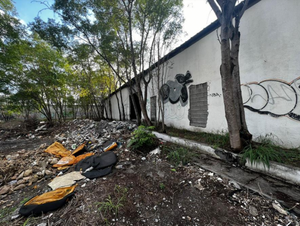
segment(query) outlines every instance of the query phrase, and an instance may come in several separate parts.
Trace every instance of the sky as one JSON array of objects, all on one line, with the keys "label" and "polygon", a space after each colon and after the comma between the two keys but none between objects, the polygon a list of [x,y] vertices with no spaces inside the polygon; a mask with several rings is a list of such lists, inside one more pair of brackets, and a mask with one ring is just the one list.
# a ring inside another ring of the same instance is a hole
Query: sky
[{"label": "sky", "polygon": [[[183,10],[183,14],[185,18],[185,21],[183,25],[183,34],[180,38],[181,42],[183,42],[187,40],[193,36],[214,21],[216,18],[214,14],[206,0],[183,0],[184,6]],[[43,20],[47,21],[48,18],[55,18],[55,14],[50,10],[43,10],[45,6],[35,0],[13,0],[17,9],[19,19],[24,23],[28,24],[29,22],[33,21],[35,17],[40,16]],[[55,0],[41,0],[52,4]]]}]

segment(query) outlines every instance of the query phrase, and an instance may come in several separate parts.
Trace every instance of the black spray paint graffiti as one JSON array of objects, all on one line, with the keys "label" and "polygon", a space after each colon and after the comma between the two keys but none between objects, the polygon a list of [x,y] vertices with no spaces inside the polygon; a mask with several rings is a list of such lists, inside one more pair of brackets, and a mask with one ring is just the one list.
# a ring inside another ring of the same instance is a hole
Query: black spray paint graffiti
[{"label": "black spray paint graffiti", "polygon": [[180,100],[182,106],[186,106],[188,98],[188,93],[186,85],[193,82],[193,80],[189,78],[193,77],[192,76],[191,74],[188,70],[185,75],[181,74],[177,74],[175,77],[175,81],[169,80],[168,79],[167,83],[163,84],[160,89],[161,95],[164,102],[165,103],[169,101],[173,104],[177,103]]},{"label": "black spray paint graffiti", "polygon": [[212,94],[208,94],[208,96],[215,97],[221,97],[222,94],[216,93],[210,93]]},{"label": "black spray paint graffiti", "polygon": [[262,114],[268,114],[274,117],[287,116],[296,120],[300,121],[300,104],[298,101],[300,98],[300,76],[290,83],[280,80],[265,80],[259,83],[252,83],[246,84],[241,87],[242,88],[244,107],[252,111]]}]

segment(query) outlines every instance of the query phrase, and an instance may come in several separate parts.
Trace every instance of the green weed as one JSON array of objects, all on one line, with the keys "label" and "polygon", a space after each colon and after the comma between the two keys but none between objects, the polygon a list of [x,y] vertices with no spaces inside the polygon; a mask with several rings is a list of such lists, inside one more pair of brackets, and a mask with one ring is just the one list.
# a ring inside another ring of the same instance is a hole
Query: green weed
[{"label": "green weed", "polygon": [[0,219],[2,219],[8,216],[14,212],[17,208],[18,207],[6,207],[8,208],[4,208],[0,210]]},{"label": "green weed", "polygon": [[114,189],[114,193],[113,196],[109,195],[105,202],[101,202],[96,204],[100,206],[98,209],[100,211],[106,213],[104,214],[110,213],[115,215],[116,216],[118,215],[120,208],[122,208],[123,207],[127,197],[128,189],[126,188],[121,187],[117,185],[116,185]]},{"label": "green weed", "polygon": [[266,138],[264,139],[260,139],[260,143],[252,144],[251,144],[244,149],[242,153],[242,158],[244,162],[247,159],[249,159],[251,164],[258,163],[262,163],[266,168],[266,165],[269,169],[270,165],[270,161],[274,161],[278,162],[283,163],[287,156],[286,152],[285,152],[278,147],[274,145],[273,144],[271,140]]},{"label": "green weed", "polygon": [[161,182],[159,186],[161,190],[164,190],[165,189],[165,185],[162,183]]},{"label": "green weed", "polygon": [[168,146],[163,146],[162,148],[163,154],[164,152],[167,156],[167,159],[174,165],[177,167],[179,164],[185,165],[191,161],[197,154],[189,149],[184,147],[181,147],[177,145],[170,145]]},{"label": "green weed", "polygon": [[224,132],[225,131],[215,131],[218,133],[212,134],[214,133],[196,132],[168,127],[167,130],[167,134],[174,136],[183,138],[200,142],[202,143],[206,143],[213,146],[215,149],[218,148],[223,148],[228,147],[230,143],[229,138],[229,134]]}]

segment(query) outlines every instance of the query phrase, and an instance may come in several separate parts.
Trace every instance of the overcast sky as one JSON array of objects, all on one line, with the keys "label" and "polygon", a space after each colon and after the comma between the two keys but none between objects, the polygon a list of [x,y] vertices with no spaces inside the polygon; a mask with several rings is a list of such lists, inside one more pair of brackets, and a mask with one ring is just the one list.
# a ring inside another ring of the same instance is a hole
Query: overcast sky
[{"label": "overcast sky", "polygon": [[[183,25],[183,30],[185,33],[181,38],[181,42],[184,42],[207,26],[216,19],[214,14],[206,0],[183,0],[184,4],[184,12],[185,21]],[[51,10],[45,10],[39,11],[46,7],[38,2],[31,0],[14,0],[17,10],[19,17],[23,22],[28,23],[32,21],[35,17],[39,15],[43,20],[47,21],[47,18],[55,18],[55,16]],[[55,0],[48,0],[51,5]]]}]

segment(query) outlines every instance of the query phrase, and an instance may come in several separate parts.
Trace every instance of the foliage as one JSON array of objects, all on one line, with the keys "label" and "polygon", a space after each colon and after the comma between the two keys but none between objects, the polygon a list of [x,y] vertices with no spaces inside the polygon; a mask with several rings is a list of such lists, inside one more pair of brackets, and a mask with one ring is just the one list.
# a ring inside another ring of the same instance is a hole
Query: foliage
[{"label": "foliage", "polygon": [[166,184],[160,183],[159,186],[161,190],[164,190],[166,186],[164,185]]},{"label": "foliage", "polygon": [[251,164],[258,163],[262,163],[266,168],[266,165],[269,169],[270,165],[270,161],[274,161],[282,163],[287,156],[285,152],[278,147],[275,146],[270,139],[265,138],[260,140],[260,143],[256,144],[251,144],[244,149],[242,153],[242,157],[243,161],[245,161],[249,158]]},{"label": "foliage", "polygon": [[[31,29],[39,33],[41,37],[47,40],[60,49],[74,49],[77,40],[79,39],[93,50],[92,54],[100,59],[94,63],[99,65],[99,62],[105,63],[106,65],[114,75],[119,84],[122,85],[134,75],[137,81],[136,86],[140,104],[145,120],[151,124],[147,114],[145,101],[147,98],[147,86],[151,79],[147,80],[141,80],[139,74],[143,73],[145,66],[153,64],[156,43],[161,40],[161,44],[168,45],[176,40],[176,36],[181,30],[181,24],[183,20],[182,11],[182,0],[158,0],[152,1],[148,0],[126,1],[121,0],[85,1],[73,1],[57,0],[50,8],[59,15],[63,22],[61,23],[50,20],[46,23],[39,19],[31,24]],[[145,95],[142,95],[141,84],[144,81]],[[138,123],[141,119],[138,115]],[[42,0],[41,3],[47,6]]]},{"label": "foliage", "polygon": [[118,215],[120,208],[122,208],[123,207],[125,202],[126,202],[126,198],[127,196],[128,190],[126,187],[122,187],[118,185],[116,185],[114,189],[114,193],[113,196],[111,196],[109,195],[105,202],[101,202],[97,204],[101,207],[99,207],[98,210],[102,212],[102,210],[105,214],[107,213],[111,213],[115,215],[116,216]]},{"label": "foliage", "polygon": [[150,129],[151,130],[155,129],[154,128],[153,126],[149,127],[144,127],[146,126],[141,125],[131,134],[133,135],[128,145],[128,146],[131,150],[135,150],[139,149],[143,147],[150,147],[154,145],[155,143],[155,135],[151,133]]},{"label": "foliage", "polygon": [[167,129],[167,133],[172,136],[181,137],[183,138],[197,141],[211,145],[215,148],[224,148],[229,146],[229,134],[222,131],[218,131],[215,133],[196,132],[185,130],[169,127]]},{"label": "foliage", "polygon": [[8,216],[12,213],[18,208],[16,207],[6,207],[8,208],[4,208],[0,210],[0,219],[2,219]]},{"label": "foliage", "polygon": [[197,156],[197,153],[185,147],[181,147],[177,145],[173,144],[174,145],[164,145],[162,148],[163,153],[167,155],[167,159],[174,165],[177,167],[177,166],[181,165],[185,165],[189,163],[193,158]]}]

